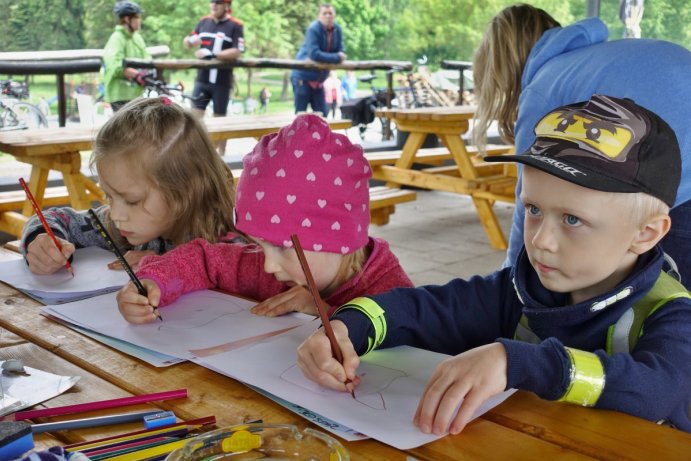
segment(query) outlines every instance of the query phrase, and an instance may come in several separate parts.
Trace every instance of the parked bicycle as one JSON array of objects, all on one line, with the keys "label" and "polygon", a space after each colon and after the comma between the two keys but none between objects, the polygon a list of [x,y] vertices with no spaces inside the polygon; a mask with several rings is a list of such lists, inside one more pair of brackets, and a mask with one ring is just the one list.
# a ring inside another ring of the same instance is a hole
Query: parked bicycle
[{"label": "parked bicycle", "polygon": [[26,82],[17,82],[11,79],[0,80],[0,130],[9,130],[35,128],[48,127],[48,121],[46,116],[38,106],[21,100],[29,97],[29,90]]},{"label": "parked bicycle", "polygon": [[179,82],[175,84],[168,84],[162,79],[158,78],[155,72],[151,72],[143,77],[142,79],[144,83],[144,97],[155,97],[165,95],[169,97],[175,102],[188,108],[190,108],[193,100],[192,96],[184,92],[184,86],[182,82]]}]

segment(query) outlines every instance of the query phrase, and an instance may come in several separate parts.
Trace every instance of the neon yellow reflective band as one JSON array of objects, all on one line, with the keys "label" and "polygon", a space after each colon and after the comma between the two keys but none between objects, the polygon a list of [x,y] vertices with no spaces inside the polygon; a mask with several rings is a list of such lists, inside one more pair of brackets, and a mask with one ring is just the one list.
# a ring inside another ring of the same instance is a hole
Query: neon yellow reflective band
[{"label": "neon yellow reflective band", "polygon": [[594,406],[599,398],[605,385],[605,376],[603,367],[599,358],[596,354],[566,347],[568,353],[571,361],[570,380],[570,384],[566,392],[559,400],[583,406]]},{"label": "neon yellow reflective band", "polygon": [[366,315],[372,323],[375,335],[374,338],[368,337],[368,347],[366,351],[363,355],[378,347],[385,339],[387,331],[387,327],[384,314],[385,312],[377,303],[370,299],[365,297],[359,297],[340,307],[335,313],[337,313],[345,309],[355,309]]}]

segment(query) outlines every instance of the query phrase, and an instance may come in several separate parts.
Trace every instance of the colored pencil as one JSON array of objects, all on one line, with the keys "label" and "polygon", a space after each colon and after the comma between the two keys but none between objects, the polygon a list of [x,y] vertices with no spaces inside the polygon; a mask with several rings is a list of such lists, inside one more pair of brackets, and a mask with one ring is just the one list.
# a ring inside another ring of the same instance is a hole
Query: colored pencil
[{"label": "colored pencil", "polygon": [[[333,355],[339,363],[343,364],[343,356],[334,334],[328,315],[328,309],[320,295],[308,264],[297,234],[292,234],[291,239],[307,282],[310,291],[321,320],[324,327],[325,333],[330,342]],[[351,390],[351,396],[355,399],[354,390]],[[345,384],[351,383],[350,379],[347,378]]]},{"label": "colored pencil", "polygon": [[179,389],[170,391],[126,397],[115,399],[91,402],[80,404],[34,410],[21,411],[14,414],[14,419],[18,421],[20,420],[33,419],[44,417],[59,416],[92,411],[126,406],[165,400],[181,398],[186,398],[188,394],[186,389]]},{"label": "colored pencil", "polygon": [[[107,244],[115,254],[137,289],[140,295],[147,296],[147,291],[146,289],[136,275],[120,250],[118,249],[113,240],[106,230],[104,226],[93,209],[89,209],[88,212],[93,220],[95,226],[97,230],[105,240]],[[159,320],[163,320],[159,312],[157,316]]]},{"label": "colored pencil", "polygon": [[190,441],[187,439],[182,439],[161,445],[144,449],[131,453],[124,454],[108,458],[113,461],[141,461],[148,460],[157,456],[167,454],[179,448],[181,448]]},{"label": "colored pencil", "polygon": [[[20,185],[21,185],[36,214],[43,226],[46,232],[52,240],[56,247],[62,252],[62,247],[52,230],[49,226],[41,209],[35,199],[28,186],[23,178],[19,178]],[[66,259],[65,267],[68,272],[74,277],[74,272],[70,262],[68,258],[64,258]]]},{"label": "colored pencil", "polygon": [[118,424],[141,421],[143,423],[144,416],[158,413],[162,410],[149,410],[143,411],[105,416],[79,419],[39,424],[32,425],[32,433],[36,434],[53,431],[64,430],[69,430],[95,427],[114,424]]},{"label": "colored pencil", "polygon": [[208,425],[213,425],[217,422],[214,416],[208,416],[202,418],[191,420],[160,428],[148,430],[142,430],[106,437],[99,439],[75,443],[64,446],[67,451],[80,451],[102,446],[106,446],[125,441],[132,441],[159,435],[168,435],[173,431],[177,431],[181,429],[185,429],[192,431]]}]

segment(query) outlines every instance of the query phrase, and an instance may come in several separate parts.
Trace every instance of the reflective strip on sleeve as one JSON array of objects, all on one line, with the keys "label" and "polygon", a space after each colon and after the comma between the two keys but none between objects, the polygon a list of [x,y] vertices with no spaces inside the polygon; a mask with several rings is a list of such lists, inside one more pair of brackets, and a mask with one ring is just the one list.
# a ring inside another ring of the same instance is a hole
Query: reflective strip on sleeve
[{"label": "reflective strip on sleeve", "polygon": [[372,323],[374,330],[374,338],[368,336],[368,347],[365,354],[378,347],[384,340],[386,336],[387,330],[386,320],[384,315],[385,311],[375,302],[369,298],[361,297],[353,300],[339,308],[336,312],[337,313],[345,309],[355,309],[366,315]]},{"label": "reflective strip on sleeve", "polygon": [[588,407],[595,405],[601,394],[605,384],[605,376],[603,367],[599,358],[596,354],[566,347],[571,362],[570,383],[566,392],[558,401],[562,401]]}]

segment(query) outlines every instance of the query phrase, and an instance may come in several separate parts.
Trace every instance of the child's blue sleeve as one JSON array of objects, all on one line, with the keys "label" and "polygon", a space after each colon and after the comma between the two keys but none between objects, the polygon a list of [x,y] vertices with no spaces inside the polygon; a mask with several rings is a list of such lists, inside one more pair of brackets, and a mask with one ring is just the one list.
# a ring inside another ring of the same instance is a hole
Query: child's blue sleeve
[{"label": "child's blue sleeve", "polygon": [[[515,296],[511,282],[509,270],[503,270],[487,277],[476,276],[468,280],[456,279],[444,285],[433,285],[414,288],[398,288],[387,293],[366,298],[371,300],[384,311],[384,337],[379,342],[381,348],[408,345],[438,352],[454,355],[475,347],[493,342],[499,337],[511,335],[520,315],[520,310],[514,309]],[[373,331],[361,314],[349,313],[347,317],[341,313],[353,310],[347,309],[337,313],[333,318],[342,319],[348,327],[350,338],[359,354],[368,342],[367,338],[372,337]]]},{"label": "child's blue sleeve", "polygon": [[[69,207],[55,207],[44,211],[45,218],[49,226],[56,236],[72,243],[78,248],[83,248],[95,246],[108,249],[107,245],[93,226],[88,218],[88,211],[77,211]],[[40,234],[46,232],[38,217],[34,215],[28,220],[23,229],[21,240],[21,251],[25,256],[27,246]],[[108,205],[102,205],[95,210],[100,219],[104,221],[108,219],[109,209]]]}]

